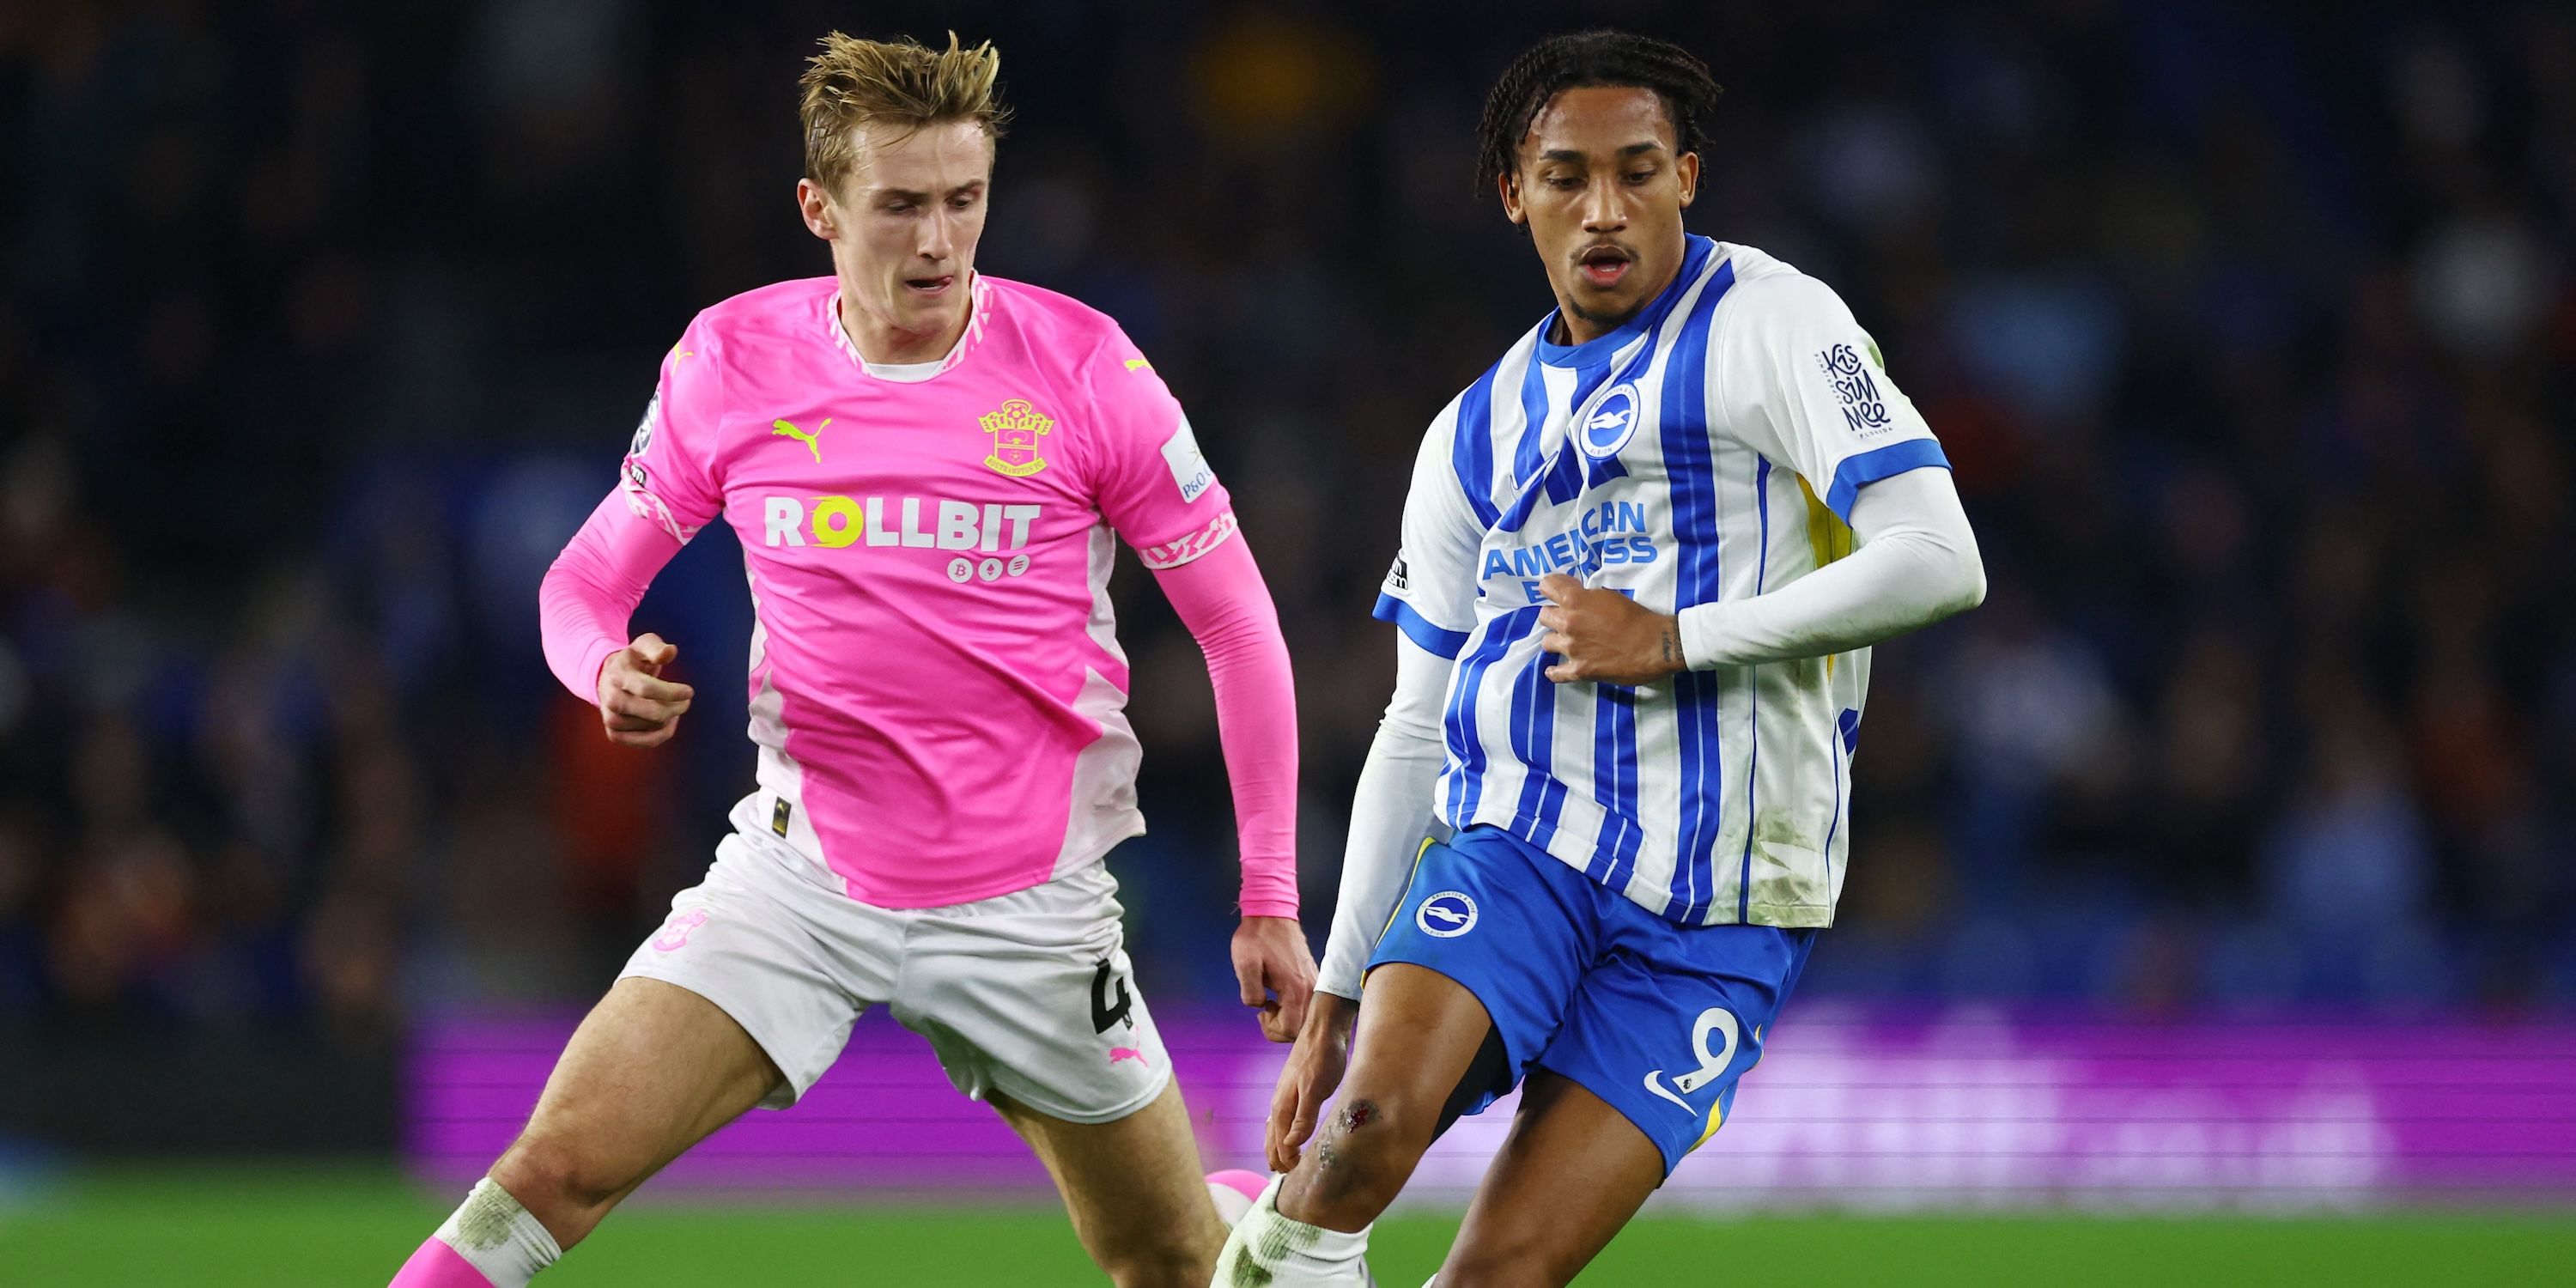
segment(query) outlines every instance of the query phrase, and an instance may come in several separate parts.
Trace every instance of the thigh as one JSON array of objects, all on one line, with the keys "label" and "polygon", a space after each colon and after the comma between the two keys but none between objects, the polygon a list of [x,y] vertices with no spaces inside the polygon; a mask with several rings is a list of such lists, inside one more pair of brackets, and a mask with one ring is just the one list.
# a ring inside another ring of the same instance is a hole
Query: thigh
[{"label": "thigh", "polygon": [[1579,1083],[1542,1069],[1528,1078],[1513,1127],[1480,1188],[1436,1281],[1461,1288],[1566,1284],[1592,1260],[1662,1182],[1665,1172],[1659,1149],[1621,1112]]},{"label": "thigh", "polygon": [[1493,1023],[1476,995],[1451,978],[1429,969],[1400,962],[1375,967],[1367,977],[1350,1066],[1307,1148],[1278,1187],[1277,1209],[1291,1219],[1340,1231],[1358,1231],[1376,1219],[1400,1191],[1431,1141],[1457,1115],[1449,1110],[1463,1091],[1472,1099],[1486,1094],[1460,1087],[1493,1035]]},{"label": "thigh", "polygon": [[1532,858],[1517,841],[1486,828],[1427,846],[1370,962],[1350,1064],[1331,1112],[1319,1122],[1315,1139],[1279,1192],[1279,1210],[1295,1219],[1347,1231],[1373,1220],[1400,1189],[1430,1142],[1460,1114],[1479,1112],[1514,1084],[1556,1031],[1593,948],[1596,926],[1584,893],[1556,879],[1584,880],[1543,854]]},{"label": "thigh", "polygon": [[[1497,1033],[1490,1012],[1473,991],[1443,973],[1396,961],[1373,968],[1366,977],[1350,1065],[1340,1085],[1336,1106],[1313,1153],[1321,1154],[1335,1135],[1375,1122],[1385,1122],[1395,1134],[1418,1151],[1458,1116],[1461,1103],[1480,1109],[1509,1087],[1514,1076],[1507,1066],[1495,1066],[1493,1083],[1471,1087],[1466,1080]],[[1331,1158],[1318,1157],[1319,1170],[1330,1172]]]},{"label": "thigh", "polygon": [[[1497,831],[1479,828],[1424,850],[1408,888],[1371,958],[1371,972],[1364,985],[1360,1040],[1354,1062],[1366,1060],[1366,1038],[1380,1001],[1378,979],[1399,964],[1434,973],[1470,993],[1503,1049],[1502,1074],[1462,1096],[1460,1111],[1477,1113],[1510,1088],[1554,1038],[1598,947],[1597,894],[1581,874]],[[1400,1045],[1400,1030],[1384,1030]]]},{"label": "thigh", "polygon": [[1093,1259],[1123,1285],[1160,1282],[1205,1284],[1226,1234],[1206,1187],[1201,1161],[1179,1087],[1167,1082],[1160,1094],[1138,1111],[1109,1122],[1072,1122],[1036,1111],[1002,1094],[990,1101],[1045,1165],[1064,1199],[1076,1233]]},{"label": "thigh", "polygon": [[782,1081],[779,1071],[740,1024],[714,1004],[682,988],[652,979],[620,979],[578,1027],[546,1083],[529,1125],[494,1175],[516,1195],[507,1172],[521,1166],[541,1167],[556,1182],[595,1200],[621,1197],[688,1147],[752,1107]]}]

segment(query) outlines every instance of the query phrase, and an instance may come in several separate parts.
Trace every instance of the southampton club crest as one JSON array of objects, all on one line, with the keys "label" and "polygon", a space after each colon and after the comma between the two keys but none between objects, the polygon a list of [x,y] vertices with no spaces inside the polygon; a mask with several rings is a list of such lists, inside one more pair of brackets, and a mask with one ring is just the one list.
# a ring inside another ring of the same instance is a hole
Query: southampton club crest
[{"label": "southampton club crest", "polygon": [[1047,463],[1039,452],[1039,440],[1050,432],[1054,423],[1052,419],[1038,412],[1027,399],[1010,399],[1000,409],[980,416],[980,425],[991,437],[991,448],[983,463],[1000,474],[1025,479],[1043,470]]}]

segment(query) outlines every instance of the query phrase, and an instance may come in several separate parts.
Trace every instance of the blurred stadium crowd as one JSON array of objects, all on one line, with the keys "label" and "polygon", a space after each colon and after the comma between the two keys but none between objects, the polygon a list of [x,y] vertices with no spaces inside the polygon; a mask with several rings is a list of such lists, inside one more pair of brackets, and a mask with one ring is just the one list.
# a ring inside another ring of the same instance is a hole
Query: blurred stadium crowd
[{"label": "blurred stadium crowd", "polygon": [[[1994,586],[1982,611],[1884,650],[1862,740],[1853,880],[1808,991],[1864,999],[2070,1003],[2136,1013],[2321,1005],[2569,1009],[2576,999],[2576,525],[2565,411],[2576,391],[2576,14],[2554,5],[2257,5],[2081,0],[1715,6],[1014,4],[702,6],[583,0],[367,4],[130,2],[9,6],[0,29],[0,1018],[75,1025],[292,1023],[364,1035],[446,1002],[588,997],[705,858],[752,766],[739,721],[747,609],[729,536],[712,530],[674,566],[637,621],[678,641],[702,706],[673,748],[622,753],[548,676],[536,645],[536,579],[612,476],[661,354],[697,307],[828,262],[791,216],[797,59],[822,29],[996,39],[1020,120],[1003,147],[985,268],[1071,292],[1121,319],[1176,387],[1236,499],[1287,623],[1303,704],[1307,919],[1321,947],[1352,783],[1391,675],[1392,631],[1368,619],[1421,425],[1551,303],[1527,246],[1469,182],[1481,95],[1513,51],[1570,21],[1624,25],[1684,40],[1728,88],[1693,229],[1770,249],[1841,289],[1947,444]],[[1232,822],[1197,652],[1131,562],[1119,582],[1155,833],[1115,857],[1155,995],[1224,997]]]}]

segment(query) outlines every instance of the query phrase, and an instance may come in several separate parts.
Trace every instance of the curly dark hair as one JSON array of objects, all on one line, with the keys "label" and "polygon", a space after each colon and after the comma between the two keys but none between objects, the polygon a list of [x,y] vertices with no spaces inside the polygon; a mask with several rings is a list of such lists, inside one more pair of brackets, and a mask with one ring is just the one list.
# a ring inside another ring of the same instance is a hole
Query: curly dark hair
[{"label": "curly dark hair", "polygon": [[1567,89],[1590,87],[1637,87],[1655,91],[1675,129],[1679,152],[1703,152],[1709,142],[1704,128],[1721,90],[1701,60],[1671,42],[1604,29],[1552,36],[1527,50],[1508,67],[1486,100],[1479,128],[1481,153],[1477,181],[1480,191],[1492,192],[1498,178],[1515,172],[1521,143],[1538,111],[1555,95]]}]

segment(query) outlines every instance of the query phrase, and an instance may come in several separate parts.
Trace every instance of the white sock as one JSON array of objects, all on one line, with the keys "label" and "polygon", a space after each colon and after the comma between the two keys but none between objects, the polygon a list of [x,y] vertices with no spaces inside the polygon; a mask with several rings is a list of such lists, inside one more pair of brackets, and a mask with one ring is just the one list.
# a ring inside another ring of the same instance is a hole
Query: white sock
[{"label": "white sock", "polygon": [[1369,1230],[1345,1233],[1296,1221],[1279,1212],[1276,1200],[1285,1177],[1276,1177],[1234,1227],[1219,1258],[1213,1285],[1260,1283],[1276,1288],[1374,1288],[1375,1283],[1364,1260]]},{"label": "white sock", "polygon": [[447,1244],[498,1288],[526,1288],[533,1276],[559,1258],[562,1251],[544,1226],[501,1186],[487,1176],[478,1182],[463,1203],[437,1231],[435,1237]]}]

